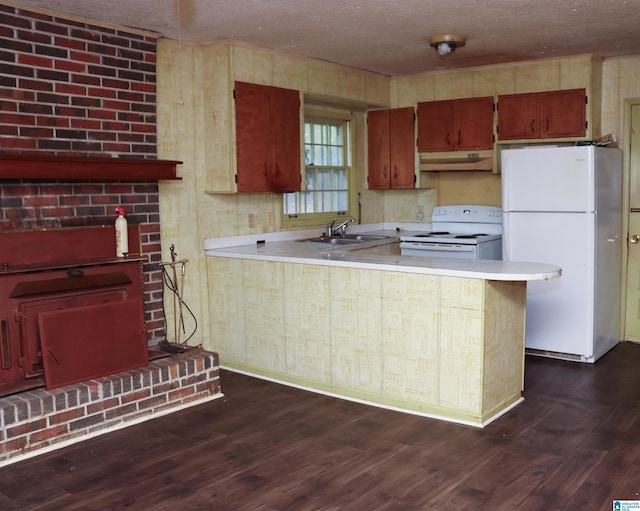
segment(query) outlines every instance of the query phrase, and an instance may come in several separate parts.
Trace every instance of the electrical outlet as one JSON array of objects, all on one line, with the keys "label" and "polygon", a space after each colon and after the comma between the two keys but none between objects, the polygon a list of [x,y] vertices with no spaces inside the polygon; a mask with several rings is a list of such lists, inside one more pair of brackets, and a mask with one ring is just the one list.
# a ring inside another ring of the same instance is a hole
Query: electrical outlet
[{"label": "electrical outlet", "polygon": [[254,226],[254,214],[250,213],[249,215],[248,213],[248,226],[249,228],[253,228]]}]

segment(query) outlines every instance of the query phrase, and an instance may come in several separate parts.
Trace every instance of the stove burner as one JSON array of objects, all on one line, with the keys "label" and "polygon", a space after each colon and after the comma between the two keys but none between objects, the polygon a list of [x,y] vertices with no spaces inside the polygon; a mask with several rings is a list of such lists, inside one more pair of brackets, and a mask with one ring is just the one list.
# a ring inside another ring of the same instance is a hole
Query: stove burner
[{"label": "stove burner", "polygon": [[427,237],[442,236],[446,236],[450,234],[449,232],[445,231],[433,231],[435,232],[430,232],[421,234],[417,234],[413,237]]},{"label": "stove burner", "polygon": [[484,236],[488,236],[488,234],[483,233],[480,233],[476,234],[458,235],[454,236],[454,238],[465,239],[471,239],[478,238]]}]

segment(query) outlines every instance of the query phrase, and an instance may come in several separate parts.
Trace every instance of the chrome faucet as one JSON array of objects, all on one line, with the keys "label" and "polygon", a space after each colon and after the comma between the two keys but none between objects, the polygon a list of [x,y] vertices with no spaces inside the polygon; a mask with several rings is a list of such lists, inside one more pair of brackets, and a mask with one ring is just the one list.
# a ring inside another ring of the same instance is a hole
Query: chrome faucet
[{"label": "chrome faucet", "polygon": [[346,230],[348,224],[355,221],[352,217],[342,222],[338,225],[334,227],[335,223],[339,218],[335,218],[328,227],[328,235],[331,236],[336,235],[343,237],[346,235]]}]

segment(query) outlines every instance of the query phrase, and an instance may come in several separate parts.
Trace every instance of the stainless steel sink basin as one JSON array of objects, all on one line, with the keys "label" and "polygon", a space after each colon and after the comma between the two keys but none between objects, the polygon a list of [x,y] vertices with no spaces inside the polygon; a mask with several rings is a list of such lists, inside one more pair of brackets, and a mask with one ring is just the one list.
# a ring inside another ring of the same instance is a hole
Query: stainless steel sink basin
[{"label": "stainless steel sink basin", "polygon": [[358,241],[366,241],[386,239],[390,238],[390,236],[380,235],[355,234],[351,235],[346,235],[344,238],[350,239],[354,239]]},{"label": "stainless steel sink basin", "polygon": [[305,242],[322,244],[341,245],[357,243],[364,241],[353,238],[334,236],[331,237],[319,237],[300,240]]},{"label": "stainless steel sink basin", "polygon": [[323,236],[300,240],[299,241],[328,245],[344,245],[369,241],[386,239],[390,238],[389,236],[379,235],[353,234],[352,235],[340,236]]}]

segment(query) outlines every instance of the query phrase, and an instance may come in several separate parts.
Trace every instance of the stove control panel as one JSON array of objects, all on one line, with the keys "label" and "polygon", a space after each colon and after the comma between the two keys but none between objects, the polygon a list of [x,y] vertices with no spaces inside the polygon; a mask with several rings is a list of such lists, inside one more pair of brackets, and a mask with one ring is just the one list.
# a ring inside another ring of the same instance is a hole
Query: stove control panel
[{"label": "stove control panel", "polygon": [[477,223],[502,223],[502,209],[494,206],[474,205],[448,205],[446,206],[439,206],[434,208],[432,216],[432,222],[454,222]]}]

